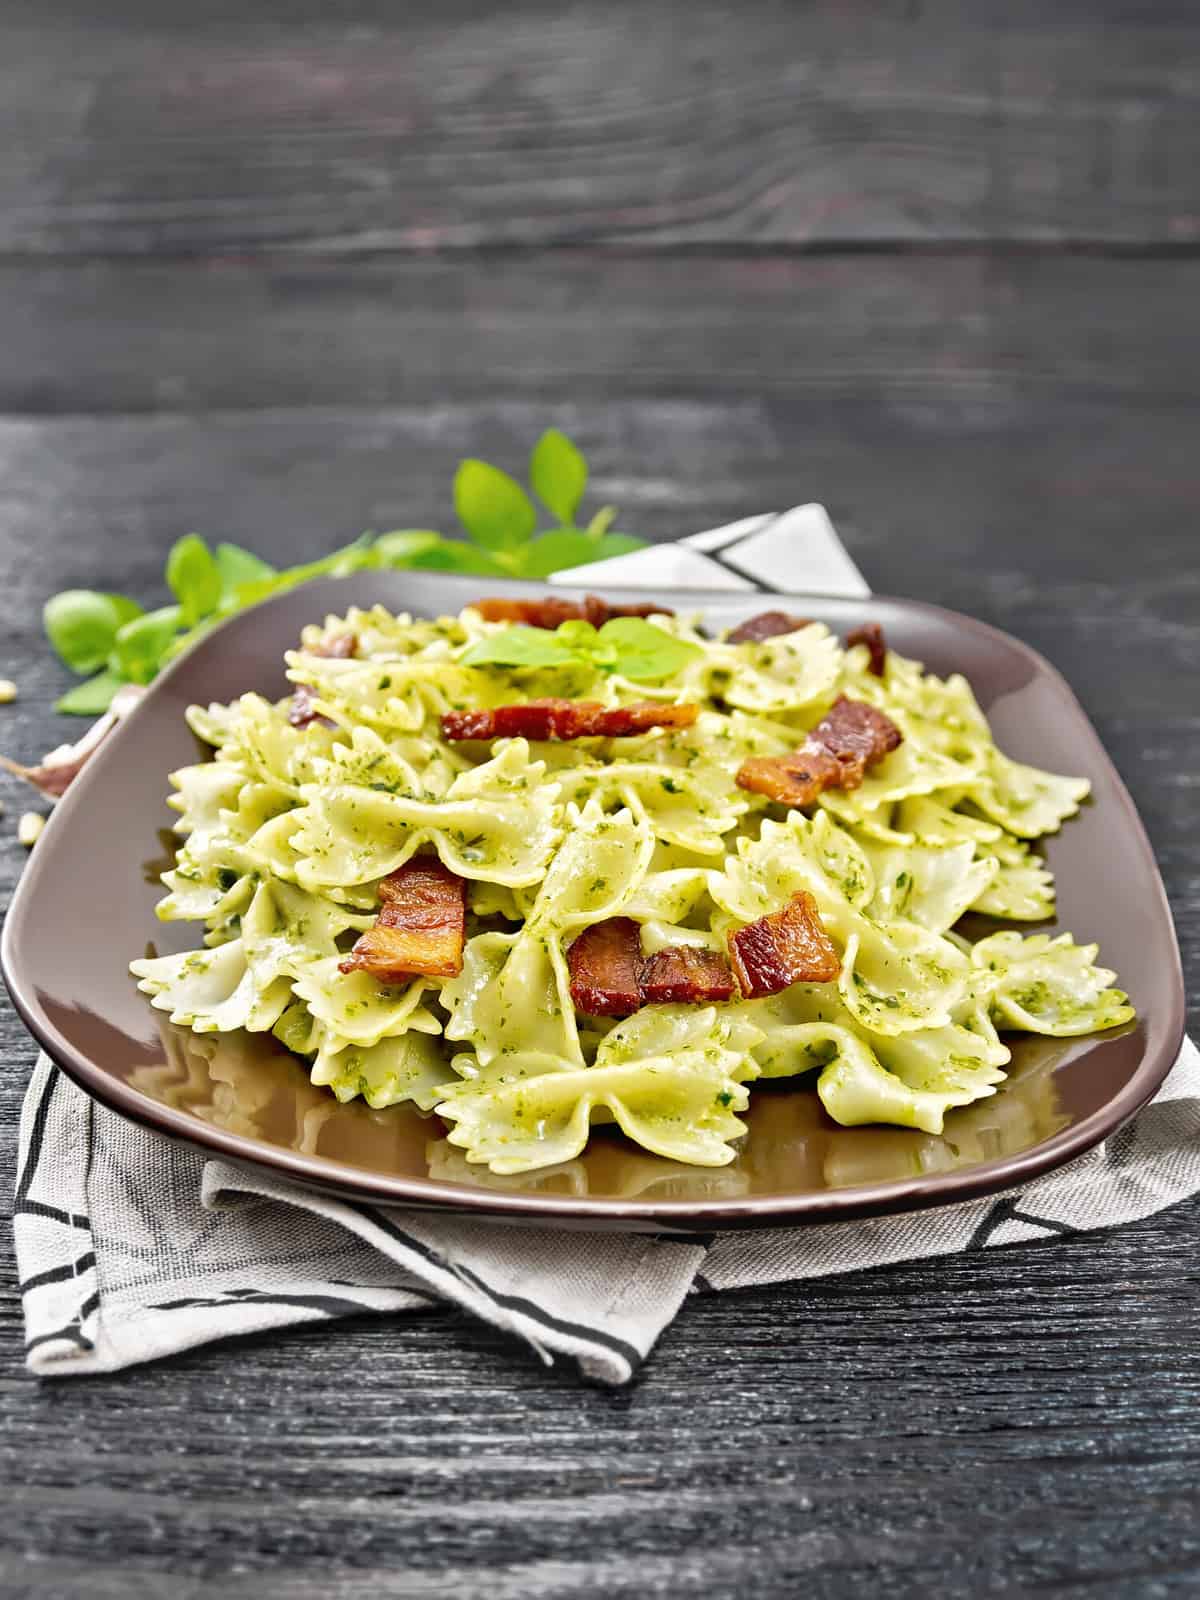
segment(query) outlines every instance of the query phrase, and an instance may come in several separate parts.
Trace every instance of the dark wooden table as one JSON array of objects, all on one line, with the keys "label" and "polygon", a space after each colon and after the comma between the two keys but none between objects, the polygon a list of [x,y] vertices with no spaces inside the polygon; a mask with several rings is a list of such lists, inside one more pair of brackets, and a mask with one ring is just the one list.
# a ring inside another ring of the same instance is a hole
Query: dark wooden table
[{"label": "dark wooden table", "polygon": [[[786,5],[761,1],[401,6],[378,0],[221,0],[170,9],[157,0],[10,0],[0,11],[0,668],[22,692],[0,715],[0,747],[28,760],[68,728],[49,708],[65,679],[39,638],[40,603],[58,587],[97,583],[154,597],[167,544],[189,528],[240,540],[281,561],[319,554],[367,527],[447,525],[450,472],[466,452],[514,465],[548,422],[575,433],[627,525],[663,539],[745,513],[820,497],[874,586],[967,609],[1029,640],[1065,670],[1143,808],[1173,898],[1192,992],[1200,995],[1198,372],[1200,353],[1200,13],[1177,0]],[[1115,1233],[701,1301],[688,1306],[632,1389],[604,1393],[454,1316],[347,1324],[208,1350],[110,1378],[40,1385],[24,1373],[15,1269],[6,1237],[0,1262],[1,1583],[5,1596],[493,1596],[1088,1594],[1109,1597],[1191,1595],[1200,1587],[1198,1202]],[[10,1011],[1,1013],[0,1131],[10,1171],[31,1046]],[[5,891],[21,869],[13,821],[25,798],[9,785],[0,859]]]}]

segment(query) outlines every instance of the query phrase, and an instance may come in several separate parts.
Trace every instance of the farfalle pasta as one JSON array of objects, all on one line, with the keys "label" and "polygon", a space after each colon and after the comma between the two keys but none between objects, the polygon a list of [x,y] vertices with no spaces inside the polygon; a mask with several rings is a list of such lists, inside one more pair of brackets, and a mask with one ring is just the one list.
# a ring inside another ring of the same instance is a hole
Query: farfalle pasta
[{"label": "farfalle pasta", "polygon": [[[979,921],[1042,923],[1054,915],[1054,880],[1031,841],[1057,830],[1087,797],[1087,781],[1041,772],[1000,753],[964,677],[940,678],[870,641],[847,648],[822,624],[784,617],[761,636],[706,638],[698,618],[571,618],[554,629],[490,619],[480,610],[424,621],[374,608],[313,626],[286,662],[298,697],[273,704],[257,694],[189,711],[189,723],[213,757],[171,775],[180,843],[159,917],[204,925],[200,948],[131,963],[153,1005],[198,1034],[269,1032],[307,1064],[314,1084],[377,1109],[407,1101],[442,1116],[461,1160],[507,1176],[574,1160],[605,1121],[654,1154],[705,1167],[731,1162],[755,1081],[808,1075],[829,1115],[844,1126],[877,1121],[939,1134],[948,1113],[998,1092],[1011,1054],[1002,1035],[1017,1030],[1067,1037],[1121,1025],[1134,1014],[1092,945]],[[369,932],[412,917],[396,947],[410,950],[436,918],[439,882],[458,895],[452,960],[410,971],[372,967]],[[723,973],[717,1003],[671,999],[645,973]],[[620,963],[621,983],[579,979],[580,936],[603,925],[612,935],[583,942]],[[618,737],[472,737],[474,729],[605,726],[635,729]],[[571,717],[554,708],[580,701],[637,717]],[[791,791],[761,783],[762,764],[785,763]],[[766,962],[750,984],[741,952]]]}]

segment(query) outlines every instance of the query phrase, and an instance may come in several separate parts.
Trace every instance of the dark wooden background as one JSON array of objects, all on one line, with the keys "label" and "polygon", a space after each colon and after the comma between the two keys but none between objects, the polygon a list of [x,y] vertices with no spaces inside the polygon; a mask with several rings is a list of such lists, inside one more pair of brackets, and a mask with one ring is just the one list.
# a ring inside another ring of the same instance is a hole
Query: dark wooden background
[{"label": "dark wooden background", "polygon": [[[450,472],[464,452],[515,465],[549,422],[576,434],[628,526],[662,539],[749,512],[820,497],[874,585],[974,611],[1042,648],[1074,682],[1142,806],[1174,902],[1192,991],[1200,994],[1199,436],[1200,12],[1182,0],[771,3],[767,0],[400,5],[393,0],[3,1],[0,11],[0,666],[22,693],[0,716],[0,748],[29,759],[66,730],[49,708],[65,681],[39,639],[39,606],[58,587],[99,582],[153,597],[168,543],[189,528],[244,541],[278,561],[318,554],[367,527],[447,525]],[[23,1371],[15,1268],[6,1238],[0,1263],[0,1578],[5,1596],[494,1596],[1075,1594],[1164,1598],[1200,1588],[1198,1202],[1113,1234],[701,1301],[687,1308],[634,1388],[603,1393],[456,1317],[346,1325],[208,1350],[111,1378],[40,1386]],[[30,1045],[10,1011],[0,1015],[0,1131],[10,1172]],[[10,786],[0,859],[5,891],[21,868]]]}]

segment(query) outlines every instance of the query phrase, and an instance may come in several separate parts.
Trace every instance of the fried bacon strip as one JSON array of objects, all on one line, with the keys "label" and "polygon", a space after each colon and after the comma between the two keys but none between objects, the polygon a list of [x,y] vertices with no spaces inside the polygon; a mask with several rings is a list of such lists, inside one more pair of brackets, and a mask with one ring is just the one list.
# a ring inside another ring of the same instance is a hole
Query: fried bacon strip
[{"label": "fried bacon strip", "polygon": [[615,617],[647,617],[653,615],[673,615],[672,611],[665,606],[653,603],[614,605],[597,596],[587,595],[582,602],[555,597],[543,597],[528,599],[486,598],[473,603],[473,607],[486,621],[518,623],[537,628],[553,630],[566,620],[585,620],[597,628]]},{"label": "fried bacon strip", "polygon": [[848,790],[861,786],[866,769],[875,764],[901,743],[902,735],[891,719],[873,706],[841,696],[797,751],[778,757],[754,757],[743,763],[736,776],[738,786],[790,807],[801,808],[812,805],[823,790],[832,786]]},{"label": "fried bacon strip", "polygon": [[643,1004],[668,1003],[707,1003],[727,1001],[733,997],[735,988],[732,974],[724,957],[713,950],[688,946],[675,946],[662,949],[645,961],[641,974],[640,986]]},{"label": "fried bacon strip", "polygon": [[[293,694],[288,719],[292,726],[299,728],[307,727],[315,720],[329,721],[320,717],[314,708],[318,693],[314,686],[302,684],[297,686]],[[357,636],[351,632],[343,632],[329,635],[315,645],[303,647],[307,654],[321,658],[342,659],[352,658],[357,652]]]},{"label": "fried bacon strip", "polygon": [[597,702],[549,698],[491,708],[446,712],[441,719],[442,734],[448,741],[491,740],[507,737],[523,737],[533,740],[565,741],[585,737],[615,737],[636,735],[654,728],[683,728],[695,722],[699,708],[695,704],[671,705],[643,701],[626,707],[606,708]]},{"label": "fried bacon strip", "polygon": [[437,857],[415,857],[380,881],[378,888],[381,907],[376,923],[358,938],[349,956],[338,964],[340,972],[364,971],[385,982],[398,982],[415,975],[450,977],[461,973],[465,932],[465,881],[449,870]]},{"label": "fried bacon strip", "polygon": [[566,951],[572,1000],[577,1010],[586,1016],[627,1017],[645,1005],[659,1003],[709,1003],[731,999],[735,991],[732,975],[723,956],[710,950],[681,946],[663,949],[647,960],[642,959],[639,925],[630,918],[617,916],[587,927]]},{"label": "fried bacon strip", "polygon": [[798,631],[810,625],[811,619],[798,617],[773,609],[756,615],[741,623],[728,634],[726,642],[736,644],[761,641]]},{"label": "fried bacon strip", "polygon": [[626,1017],[639,1009],[642,1003],[640,988],[641,951],[639,925],[630,918],[616,916],[589,926],[574,940],[566,953],[572,1001],[577,1010],[587,1016]]},{"label": "fried bacon strip", "polygon": [[885,676],[887,648],[883,627],[878,622],[868,622],[848,633],[846,640],[847,649],[859,644],[865,644],[869,653],[869,671],[879,679]]},{"label": "fried bacon strip", "polygon": [[836,979],[841,969],[840,959],[821,922],[815,900],[807,891],[798,891],[783,909],[765,916],[748,925],[730,931],[727,941],[733,969],[743,996],[750,999],[774,994],[796,982],[824,983]]}]

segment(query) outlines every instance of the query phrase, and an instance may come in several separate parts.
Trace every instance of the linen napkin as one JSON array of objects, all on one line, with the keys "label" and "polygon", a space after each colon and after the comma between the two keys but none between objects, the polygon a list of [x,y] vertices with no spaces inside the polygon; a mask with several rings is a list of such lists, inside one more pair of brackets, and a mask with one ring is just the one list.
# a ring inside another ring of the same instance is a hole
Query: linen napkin
[{"label": "linen napkin", "polygon": [[[756,1232],[623,1234],[544,1230],[328,1198],[202,1154],[122,1119],[89,1099],[43,1055],[35,1066],[21,1117],[14,1229],[30,1369],[43,1376],[107,1372],[226,1337],[363,1312],[413,1313],[451,1303],[519,1337],[545,1361],[573,1357],[585,1375],[613,1385],[628,1382],[689,1294],[821,1276],[887,1263],[1111,1226],[1151,1214],[1200,1189],[1200,1054],[1188,1041],[1156,1100],[1104,1145],[1017,1191],[902,1217]],[[805,505],[779,515],[762,515],[568,574],[559,581],[746,591],[776,587],[856,596],[870,593],[820,505]]]}]

